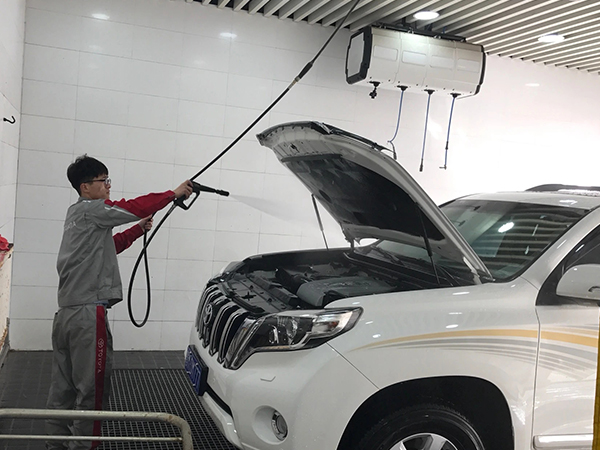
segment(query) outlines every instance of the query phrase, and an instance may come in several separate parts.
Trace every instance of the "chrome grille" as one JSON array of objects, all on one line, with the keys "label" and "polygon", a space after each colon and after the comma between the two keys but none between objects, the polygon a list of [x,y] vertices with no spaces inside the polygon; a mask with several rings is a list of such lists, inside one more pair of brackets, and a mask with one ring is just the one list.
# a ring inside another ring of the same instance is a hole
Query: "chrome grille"
[{"label": "chrome grille", "polygon": [[225,360],[226,354],[232,342],[234,337],[238,332],[245,319],[249,316],[249,312],[240,309],[229,315],[223,331],[220,336],[219,348],[224,350],[219,352],[218,362],[222,364]]},{"label": "chrome grille", "polygon": [[220,296],[213,300],[209,298],[203,307],[202,316],[202,328],[201,339],[203,347],[207,347],[210,342],[211,331],[216,324],[216,319],[220,309],[228,302],[227,298],[223,296]]},{"label": "chrome grille", "polygon": [[238,305],[225,296],[220,290],[217,285],[209,285],[204,292],[200,300],[196,320],[196,327],[202,347],[208,348],[210,356],[217,355],[217,361],[221,364],[225,363],[225,358],[233,342],[236,335],[245,322],[254,320],[249,318],[250,313],[242,307]]},{"label": "chrome grille", "polygon": [[225,327],[227,320],[231,314],[240,309],[235,303],[229,301],[219,308],[219,309],[210,333],[209,346],[209,353],[212,357],[219,348],[220,337]]},{"label": "chrome grille", "polygon": [[201,338],[203,328],[202,313],[207,303],[207,300],[211,299],[211,301],[218,297],[222,295],[216,285],[211,285],[206,288],[201,297],[199,304],[196,321],[196,328],[198,331],[199,338]]}]

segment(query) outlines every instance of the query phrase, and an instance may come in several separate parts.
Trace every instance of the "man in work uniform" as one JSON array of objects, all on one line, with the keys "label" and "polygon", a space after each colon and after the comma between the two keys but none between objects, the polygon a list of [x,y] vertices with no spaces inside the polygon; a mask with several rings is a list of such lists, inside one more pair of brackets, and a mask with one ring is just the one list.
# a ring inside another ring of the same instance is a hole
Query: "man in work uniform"
[{"label": "man in work uniform", "polygon": [[[47,405],[48,409],[102,410],[107,406],[112,364],[112,340],[106,310],[122,300],[122,287],[116,255],[126,249],[151,226],[151,215],[163,208],[177,198],[191,196],[192,184],[188,179],[175,189],[160,193],[153,193],[128,200],[111,201],[109,171],[103,163],[84,154],[70,165],[67,171],[67,177],[80,196],[77,202],[69,207],[66,217],[63,236],[58,256],[57,267],[59,276],[58,301],[59,310],[55,314],[52,333],[53,356],[52,377]],[[101,421],[72,421],[51,419],[45,423],[48,435],[100,436]],[[62,449],[79,450],[95,448],[100,441],[47,441],[47,449]],[[135,221],[140,222],[121,233],[112,234],[113,227]]]}]

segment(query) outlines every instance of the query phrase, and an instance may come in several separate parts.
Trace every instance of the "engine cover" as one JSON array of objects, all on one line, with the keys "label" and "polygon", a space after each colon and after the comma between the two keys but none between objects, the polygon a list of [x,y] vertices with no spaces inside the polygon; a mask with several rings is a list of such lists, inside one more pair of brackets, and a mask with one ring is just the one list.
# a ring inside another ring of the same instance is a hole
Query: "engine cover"
[{"label": "engine cover", "polygon": [[382,293],[389,292],[395,289],[392,286],[380,280],[355,276],[357,277],[342,277],[308,282],[301,285],[298,289],[297,296],[307,303],[317,307],[322,307],[335,300],[342,298]]}]

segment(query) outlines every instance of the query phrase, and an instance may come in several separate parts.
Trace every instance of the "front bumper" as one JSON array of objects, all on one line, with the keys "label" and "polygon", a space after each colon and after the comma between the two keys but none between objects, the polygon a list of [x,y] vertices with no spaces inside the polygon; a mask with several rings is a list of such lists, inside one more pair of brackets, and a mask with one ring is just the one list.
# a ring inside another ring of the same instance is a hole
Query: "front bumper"
[{"label": "front bumper", "polygon": [[[208,383],[211,392],[200,397],[202,404],[226,438],[234,445],[245,450],[336,450],[348,422],[361,404],[378,389],[326,343],[314,349],[286,352],[266,352],[253,354],[237,371],[224,369],[199,342],[195,329],[193,328],[190,341],[208,368]],[[277,438],[271,427],[271,418],[275,410],[284,417],[289,430],[286,438],[282,441]],[[214,396],[218,397],[225,405],[220,406]]]}]

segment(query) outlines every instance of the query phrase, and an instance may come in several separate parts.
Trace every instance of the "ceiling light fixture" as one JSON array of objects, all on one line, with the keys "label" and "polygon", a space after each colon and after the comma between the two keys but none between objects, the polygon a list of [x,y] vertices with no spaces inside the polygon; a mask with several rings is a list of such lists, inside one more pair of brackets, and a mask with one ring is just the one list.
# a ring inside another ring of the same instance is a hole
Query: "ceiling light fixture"
[{"label": "ceiling light fixture", "polygon": [[537,41],[544,43],[555,43],[562,42],[565,38],[563,35],[555,33],[551,33],[553,34],[547,34],[539,37]]},{"label": "ceiling light fixture", "polygon": [[110,18],[110,16],[106,14],[100,13],[96,13],[92,14],[92,17],[96,19],[103,20],[109,20]]},{"label": "ceiling light fixture", "polygon": [[431,20],[436,18],[439,17],[439,13],[435,11],[431,11],[423,10],[425,11],[420,11],[414,14],[413,17],[418,20]]},{"label": "ceiling light fixture", "polygon": [[236,34],[229,32],[223,32],[219,34],[221,37],[230,39],[234,39],[238,36]]}]

